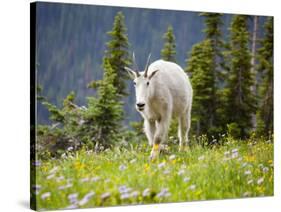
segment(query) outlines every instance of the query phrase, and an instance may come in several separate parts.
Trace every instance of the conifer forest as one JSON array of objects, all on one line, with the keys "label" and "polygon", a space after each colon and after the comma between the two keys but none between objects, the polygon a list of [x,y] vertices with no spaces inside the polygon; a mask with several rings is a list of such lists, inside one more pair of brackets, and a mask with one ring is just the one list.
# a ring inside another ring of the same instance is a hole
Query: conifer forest
[{"label": "conifer forest", "polygon": [[[273,196],[273,140],[274,136],[273,123],[273,94],[274,90],[273,65],[273,17],[261,16],[135,8],[49,3],[36,3],[36,76],[36,140],[31,147],[34,154],[31,171],[35,173],[31,185],[31,199],[37,209],[76,208],[151,203],[171,202],[264,196]],[[179,65],[189,77],[193,91],[193,96],[188,148],[178,152],[177,124],[175,120],[171,122],[168,137],[157,160],[153,162],[148,160],[151,148],[143,131],[143,119],[135,108],[136,100],[133,82],[124,68],[130,67],[141,71],[145,69],[146,59],[151,54],[150,63],[159,59],[173,62]]]}]

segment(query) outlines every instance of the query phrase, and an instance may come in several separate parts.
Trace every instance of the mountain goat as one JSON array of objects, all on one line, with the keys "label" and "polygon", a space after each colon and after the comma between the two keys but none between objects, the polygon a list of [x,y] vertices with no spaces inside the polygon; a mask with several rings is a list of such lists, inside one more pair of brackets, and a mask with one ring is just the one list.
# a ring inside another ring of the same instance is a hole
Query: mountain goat
[{"label": "mountain goat", "polygon": [[[142,72],[125,67],[134,82],[136,98],[136,110],[141,114],[144,119],[144,130],[149,143],[153,147],[149,158],[152,160],[156,158],[160,152],[159,145],[162,142],[167,138],[169,128],[172,117],[177,118],[179,123],[178,132],[180,150],[188,143],[188,134],[190,127],[191,117],[192,95],[193,91],[188,77],[180,66],[172,62],[162,60],[158,60],[149,65],[150,54],[146,64],[145,70]],[[134,55],[133,56],[133,60],[135,60]]]}]

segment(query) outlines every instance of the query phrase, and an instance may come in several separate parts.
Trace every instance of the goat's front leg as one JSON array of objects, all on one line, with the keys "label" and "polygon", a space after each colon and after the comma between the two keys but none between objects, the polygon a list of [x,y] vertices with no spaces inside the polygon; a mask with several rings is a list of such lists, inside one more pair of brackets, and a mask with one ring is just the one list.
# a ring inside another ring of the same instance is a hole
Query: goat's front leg
[{"label": "goat's front leg", "polygon": [[160,152],[160,143],[164,141],[167,138],[170,121],[171,117],[169,116],[165,118],[167,119],[162,119],[156,122],[156,131],[153,140],[153,145],[150,156],[150,160],[153,160],[157,158]]},{"label": "goat's front leg", "polygon": [[148,140],[150,146],[154,145],[153,144],[153,141],[156,128],[155,123],[155,121],[153,120],[146,120],[145,118],[144,123],[144,130]]}]

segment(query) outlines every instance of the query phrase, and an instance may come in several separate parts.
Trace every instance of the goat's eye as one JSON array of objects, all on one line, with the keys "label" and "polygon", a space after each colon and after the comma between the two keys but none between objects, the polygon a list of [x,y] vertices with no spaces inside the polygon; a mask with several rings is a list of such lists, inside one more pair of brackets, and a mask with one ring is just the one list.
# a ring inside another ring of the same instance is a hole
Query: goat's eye
[{"label": "goat's eye", "polygon": [[136,82],[133,82],[134,86],[136,85]]},{"label": "goat's eye", "polygon": [[147,87],[149,84],[149,82],[147,82]]}]

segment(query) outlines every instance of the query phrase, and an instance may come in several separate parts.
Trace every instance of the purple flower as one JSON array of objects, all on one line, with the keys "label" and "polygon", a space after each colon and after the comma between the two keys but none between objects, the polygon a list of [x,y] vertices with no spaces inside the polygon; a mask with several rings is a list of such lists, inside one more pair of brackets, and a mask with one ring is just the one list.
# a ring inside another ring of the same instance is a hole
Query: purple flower
[{"label": "purple flower", "polygon": [[92,191],[88,193],[77,203],[81,206],[82,206],[89,202],[89,200],[96,194]]},{"label": "purple flower", "polygon": [[168,190],[167,188],[163,188],[157,195],[158,198],[169,197],[171,194]]},{"label": "purple flower", "polygon": [[73,204],[76,204],[78,201],[77,197],[78,199],[78,193],[72,193],[74,194],[69,194],[68,197],[69,202]]},{"label": "purple flower", "polygon": [[36,161],[33,162],[33,165],[36,166],[41,166],[41,161],[36,160]]},{"label": "purple flower", "polygon": [[127,167],[126,166],[122,164],[122,165],[119,166],[119,170],[122,171],[124,171]]},{"label": "purple flower", "polygon": [[41,196],[41,199],[44,200],[52,195],[51,194],[50,192],[45,192],[47,193],[43,193]]}]

